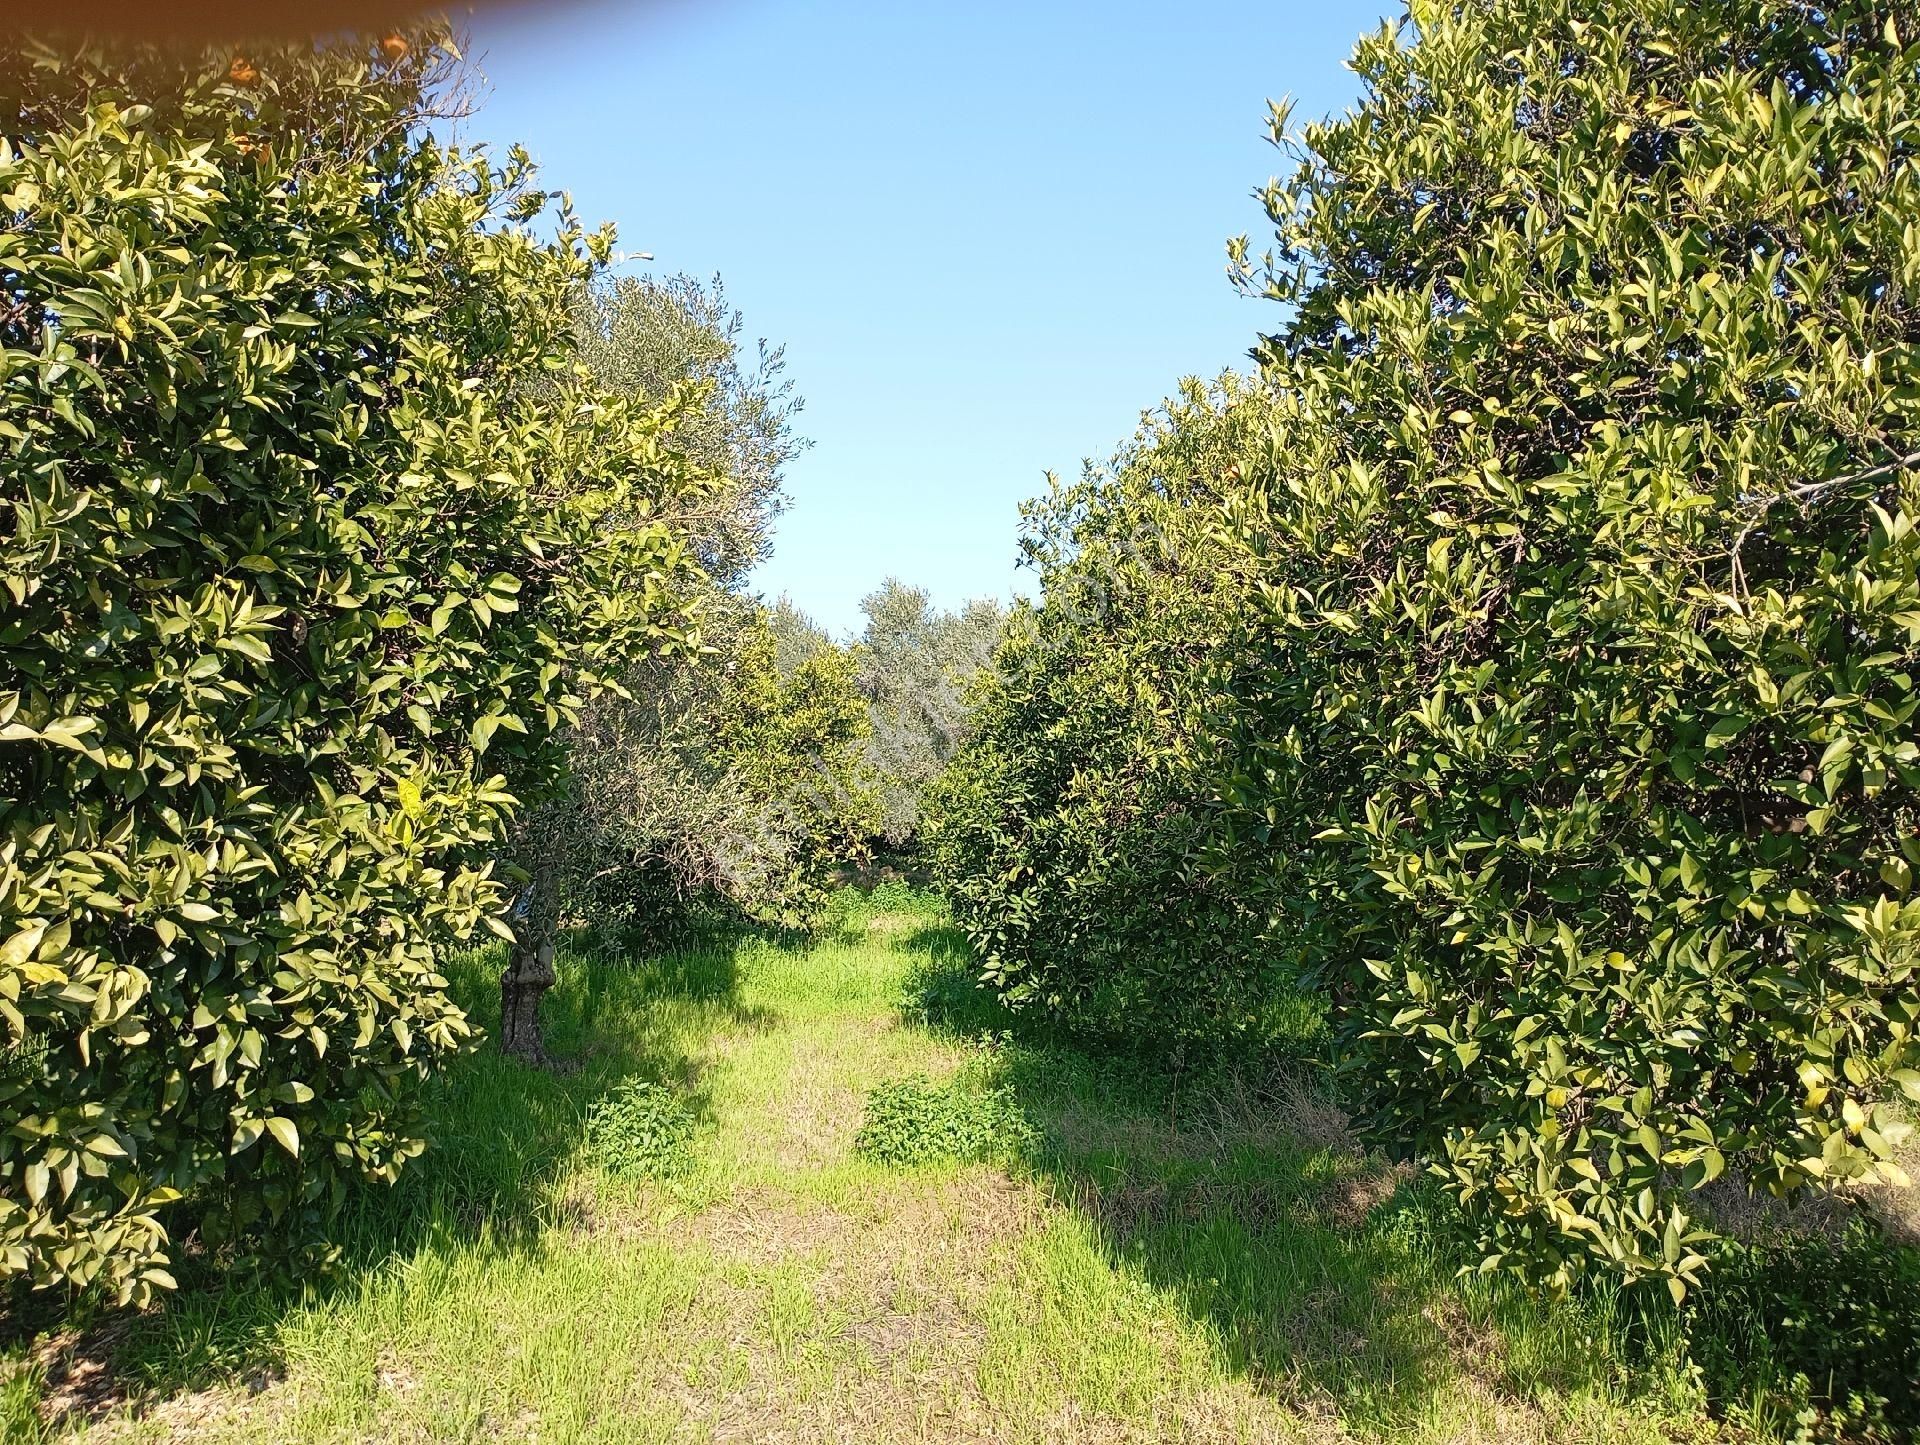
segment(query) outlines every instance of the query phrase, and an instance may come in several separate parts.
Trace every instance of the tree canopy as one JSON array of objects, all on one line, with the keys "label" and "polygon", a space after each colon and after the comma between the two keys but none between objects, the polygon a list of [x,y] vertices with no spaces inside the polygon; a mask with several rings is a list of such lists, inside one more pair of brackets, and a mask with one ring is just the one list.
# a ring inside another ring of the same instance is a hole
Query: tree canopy
[{"label": "tree canopy", "polygon": [[[1295,132],[1281,107],[1273,131],[1296,168],[1266,191],[1272,249],[1232,248],[1244,284],[1288,308],[1244,397],[1174,415],[1173,433],[1223,440],[1194,476],[1174,472],[1082,491],[1037,540],[1057,583],[1008,644],[976,745],[948,781],[943,876],[988,951],[987,978],[1073,1014],[1122,997],[1164,956],[1167,994],[1290,969],[1327,1010],[1333,1056],[1369,1138],[1439,1169],[1478,1235],[1485,1261],[1563,1286],[1589,1269],[1664,1281],[1678,1299],[1701,1280],[1710,1240],[1690,1195],[1725,1173],[1774,1193],[1904,1176],[1892,1153],[1909,1129],[1891,1096],[1920,1094],[1914,665],[1920,661],[1919,355],[1912,346],[1920,28],[1869,6],[1627,0],[1597,10],[1549,0],[1426,7],[1362,40],[1353,62],[1364,92],[1352,114]],[[1104,610],[1083,626],[1088,586],[1146,570],[1139,558],[1106,556],[1183,491],[1211,516],[1146,534],[1196,537],[1152,583],[1167,606],[1164,636]],[[1216,946],[1164,952],[1220,900],[1259,931],[1250,971]]]},{"label": "tree canopy", "polygon": [[435,950],[500,922],[507,896],[495,854],[514,811],[556,789],[565,769],[559,736],[587,700],[641,657],[698,646],[686,608],[698,568],[666,514],[709,486],[670,440],[698,389],[641,402],[599,388],[574,360],[573,300],[612,249],[540,188],[527,156],[448,148],[423,124],[449,72],[446,30],[423,26],[396,40],[203,55],[184,76],[174,55],[26,49],[8,57],[1,120],[0,442],[9,526],[0,545],[6,673],[0,684],[0,1031],[11,1060],[0,1080],[0,1265],[41,1282],[100,1283],[135,1302],[170,1282],[162,1207],[185,1196],[205,1240],[313,1244],[354,1179],[388,1179],[423,1146],[417,1084],[470,1030],[446,994]]}]

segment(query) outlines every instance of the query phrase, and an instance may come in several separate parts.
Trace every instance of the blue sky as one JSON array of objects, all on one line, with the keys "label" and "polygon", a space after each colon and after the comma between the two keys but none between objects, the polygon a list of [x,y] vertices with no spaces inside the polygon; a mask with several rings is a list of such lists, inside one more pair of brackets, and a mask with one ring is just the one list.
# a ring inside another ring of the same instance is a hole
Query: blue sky
[{"label": "blue sky", "polygon": [[942,605],[1014,591],[1018,502],[1044,489],[1044,472],[1077,473],[1082,457],[1107,455],[1181,376],[1240,366],[1257,330],[1277,324],[1271,305],[1236,296],[1224,274],[1224,241],[1264,222],[1252,193],[1284,160],[1265,140],[1266,99],[1294,95],[1297,119],[1346,109],[1357,92],[1344,58],[1386,10],[1342,0],[1241,10],[1173,4],[975,3],[940,6],[741,0],[659,5],[631,1],[481,13],[471,34],[492,90],[465,132],[490,141],[523,141],[587,219],[618,222],[623,250],[652,252],[651,270],[722,276],[752,335],[783,343],[805,405],[798,427],[814,444],[789,470],[790,507],[758,582],[842,633],[859,626],[858,600],[890,573],[929,588]]}]

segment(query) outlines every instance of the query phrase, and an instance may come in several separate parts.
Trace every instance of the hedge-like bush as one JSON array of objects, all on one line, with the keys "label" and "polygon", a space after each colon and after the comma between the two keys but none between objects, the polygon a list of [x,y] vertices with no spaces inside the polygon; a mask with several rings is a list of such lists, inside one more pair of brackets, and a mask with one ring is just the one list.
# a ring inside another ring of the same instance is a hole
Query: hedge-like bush
[{"label": "hedge-like bush", "polygon": [[501,882],[490,857],[515,798],[549,789],[560,765],[552,736],[605,675],[652,647],[677,645],[675,590],[688,565],[654,514],[662,498],[698,482],[664,446],[672,417],[594,393],[571,368],[570,301],[612,243],[561,213],[554,240],[528,229],[549,202],[520,153],[503,165],[442,147],[419,124],[448,68],[444,34],[416,29],[373,45],[178,59],[12,48],[0,84],[0,658],[0,1049],[0,1270],[142,1300],[170,1282],[161,1207],[183,1195],[204,1240],[308,1241],[355,1179],[389,1179],[422,1145],[414,1085],[470,1032],[435,969],[435,943],[499,921]]},{"label": "hedge-like bush", "polygon": [[1356,51],[1364,98],[1352,114],[1289,139],[1300,169],[1266,197],[1278,244],[1248,275],[1294,312],[1264,351],[1286,445],[1243,529],[1268,568],[1214,732],[1224,740],[1217,862],[1329,989],[1353,1095],[1376,1139],[1438,1161],[1481,1231],[1488,1258],[1562,1282],[1595,1263],[1684,1292],[1705,1262],[1686,1192],[1731,1169],[1771,1191],[1897,1174],[1895,1093],[1920,1094],[1914,1031],[1920,1020],[1920,746],[1915,730],[1920,639],[1920,20],[1906,7],[1741,0],[1481,0],[1416,8],[1418,29],[1386,27]]},{"label": "hedge-like bush", "polygon": [[1196,804],[1209,790],[1198,747],[1215,647],[1227,638],[1243,579],[1235,571],[1241,552],[1218,523],[1222,498],[1238,493],[1241,457],[1263,444],[1265,415],[1260,391],[1230,378],[1213,392],[1194,385],[1166,407],[1113,463],[1026,506],[1023,546],[1042,586],[1042,604],[1016,606],[993,666],[978,685],[969,736],[933,792],[927,830],[936,878],[982,959],[984,980],[1016,1007],[1038,1007],[1090,1031],[1175,1037],[1242,1027],[1255,1018],[1275,982],[1248,916],[1231,893],[1192,865],[1199,837]]}]

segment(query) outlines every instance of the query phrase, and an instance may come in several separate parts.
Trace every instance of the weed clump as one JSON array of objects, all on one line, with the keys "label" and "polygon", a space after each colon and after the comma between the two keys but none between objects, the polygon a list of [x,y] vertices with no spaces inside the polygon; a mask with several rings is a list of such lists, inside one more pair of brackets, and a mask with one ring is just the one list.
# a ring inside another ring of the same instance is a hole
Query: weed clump
[{"label": "weed clump", "polygon": [[862,1157],[898,1168],[942,1162],[986,1162],[1016,1157],[1038,1143],[1038,1132],[1023,1113],[1010,1088],[1003,1084],[982,1087],[963,1077],[942,1085],[920,1075],[879,1085],[869,1093],[864,1121],[856,1138],[855,1149]]},{"label": "weed clump", "polygon": [[1801,1445],[1838,1440],[1889,1441],[1920,1438],[1920,1252],[1893,1242],[1858,1220],[1839,1238],[1800,1238],[1725,1247],[1708,1288],[1689,1306],[1688,1344],[1713,1399],[1751,1415],[1748,1424]]},{"label": "weed clump", "polygon": [[590,1157],[608,1173],[622,1177],[674,1178],[687,1173],[694,1163],[695,1117],[685,1101],[671,1089],[655,1082],[629,1079],[590,1109],[586,1122],[586,1140]]}]

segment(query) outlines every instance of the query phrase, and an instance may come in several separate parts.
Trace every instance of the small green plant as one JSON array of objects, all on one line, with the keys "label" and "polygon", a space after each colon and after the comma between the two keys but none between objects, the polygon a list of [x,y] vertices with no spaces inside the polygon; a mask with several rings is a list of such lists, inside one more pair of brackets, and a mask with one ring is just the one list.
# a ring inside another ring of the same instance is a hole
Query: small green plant
[{"label": "small green plant", "polygon": [[692,1111],[680,1095],[661,1084],[638,1079],[622,1082],[611,1094],[594,1105],[587,1116],[586,1133],[589,1155],[610,1174],[626,1177],[672,1178],[685,1174],[692,1166],[697,1125]]},{"label": "small green plant", "polygon": [[1750,1416],[1745,1423],[1796,1442],[1907,1440],[1920,1433],[1920,1252],[1897,1244],[1861,1220],[1838,1238],[1795,1238],[1724,1249],[1712,1275],[1712,1287],[1690,1304],[1687,1321],[1690,1349],[1713,1399]]},{"label": "small green plant", "polygon": [[0,1359],[0,1439],[25,1445],[34,1445],[50,1437],[39,1413],[40,1373],[27,1359]]},{"label": "small green plant", "polygon": [[905,879],[889,878],[875,884],[867,894],[865,901],[867,909],[872,913],[897,913],[913,915],[938,914],[944,912],[944,904],[938,895]]},{"label": "small green plant", "polygon": [[983,1086],[964,1075],[944,1085],[918,1075],[878,1086],[869,1093],[864,1121],[856,1139],[856,1151],[865,1158],[895,1167],[912,1167],[939,1162],[982,1162],[1012,1158],[1038,1142],[1038,1134],[1021,1109],[1010,1087],[1003,1084]]},{"label": "small green plant", "polygon": [[886,879],[868,888],[857,886],[844,887],[825,899],[813,916],[812,925],[817,932],[850,931],[863,934],[877,918],[893,915],[925,920],[932,925],[947,918],[945,903],[939,895],[902,879]]}]

